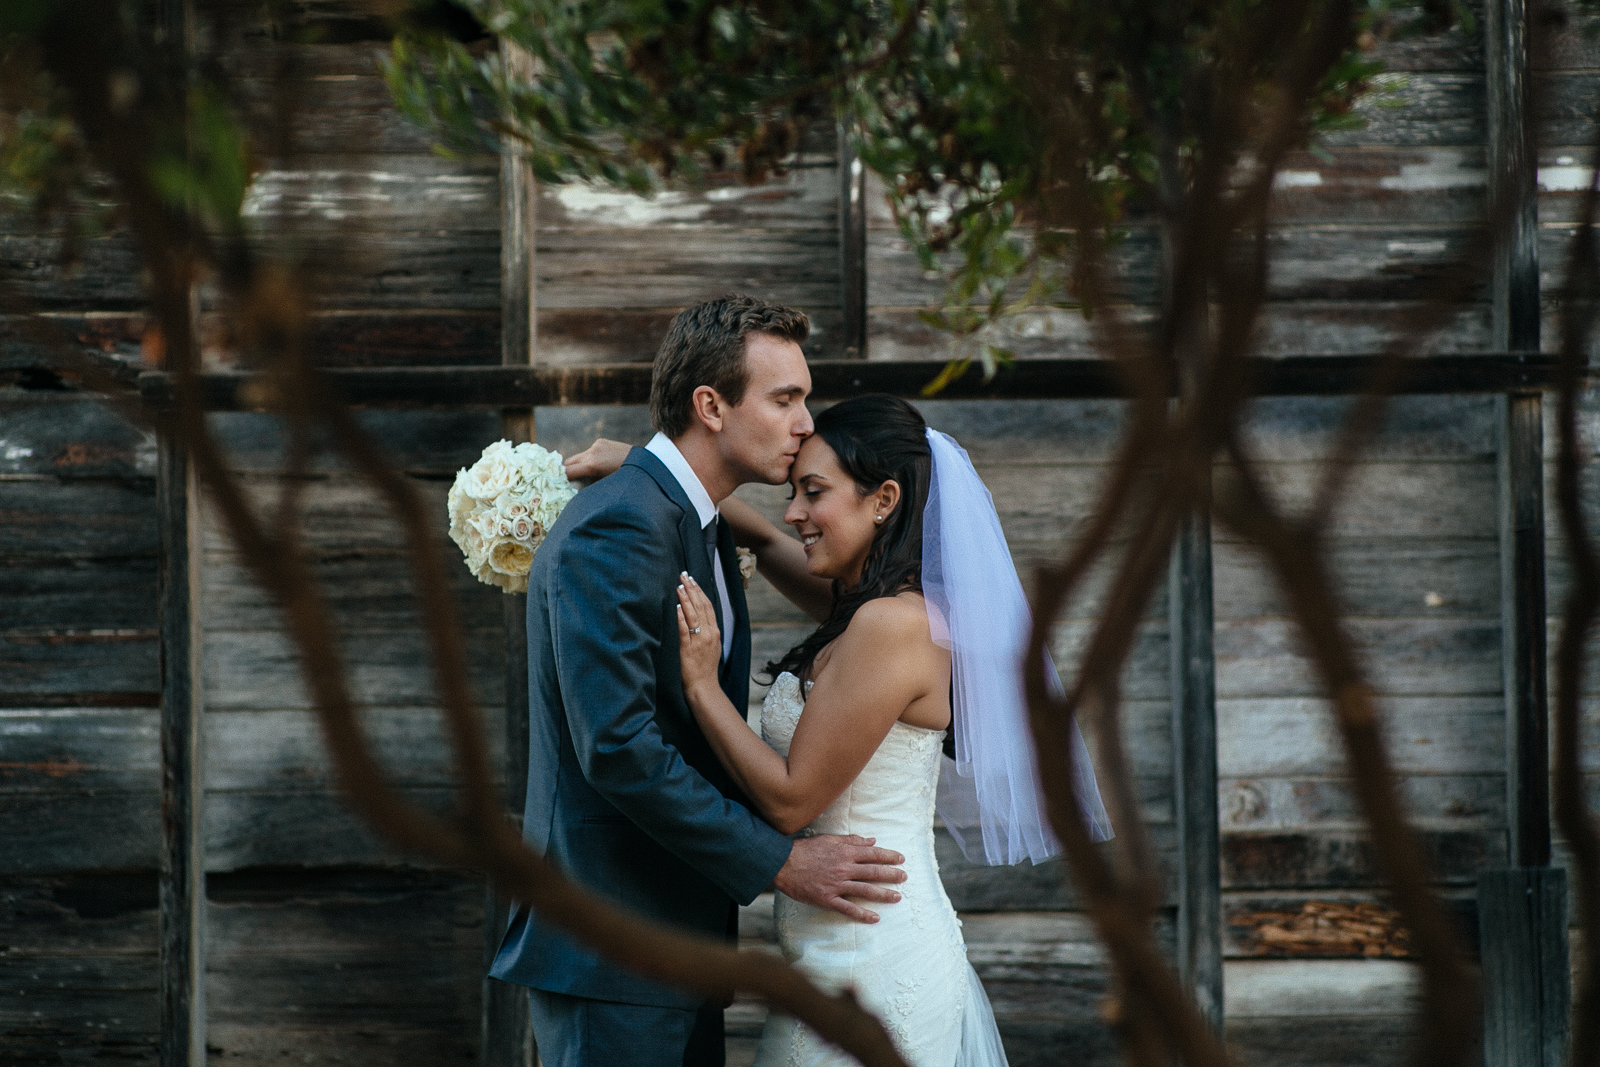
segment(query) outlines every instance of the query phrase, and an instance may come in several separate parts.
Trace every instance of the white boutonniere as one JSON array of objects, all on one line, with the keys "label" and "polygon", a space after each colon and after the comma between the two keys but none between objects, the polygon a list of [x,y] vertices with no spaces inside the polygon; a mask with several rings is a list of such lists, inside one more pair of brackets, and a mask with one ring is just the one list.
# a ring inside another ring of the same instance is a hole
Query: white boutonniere
[{"label": "white boutonniere", "polygon": [[748,588],[752,576],[756,570],[756,556],[751,550],[744,548],[737,548],[737,554],[738,568],[745,588]]}]

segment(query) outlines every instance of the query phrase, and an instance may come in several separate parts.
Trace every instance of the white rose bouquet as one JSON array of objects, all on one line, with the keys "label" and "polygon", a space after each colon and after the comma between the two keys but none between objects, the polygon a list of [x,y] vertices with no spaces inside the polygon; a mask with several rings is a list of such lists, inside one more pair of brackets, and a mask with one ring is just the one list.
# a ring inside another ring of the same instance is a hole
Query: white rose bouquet
[{"label": "white rose bouquet", "polygon": [[451,539],[461,548],[468,566],[479,580],[510,593],[526,592],[532,558],[561,511],[577,492],[565,476],[561,454],[531,443],[515,445],[503,439],[487,446],[474,466],[459,471],[447,498]]}]

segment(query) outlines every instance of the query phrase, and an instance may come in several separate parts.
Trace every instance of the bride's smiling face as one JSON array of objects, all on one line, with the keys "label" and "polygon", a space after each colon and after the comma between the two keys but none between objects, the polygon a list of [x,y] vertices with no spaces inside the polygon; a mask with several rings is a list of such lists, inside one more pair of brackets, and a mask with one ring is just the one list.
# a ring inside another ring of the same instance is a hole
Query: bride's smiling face
[{"label": "bride's smiling face", "polygon": [[799,535],[807,558],[807,572],[820,577],[841,580],[847,588],[857,584],[878,529],[899,502],[900,486],[892,480],[865,494],[842,467],[834,450],[818,435],[806,439],[795,460],[791,478],[793,495],[783,518]]}]

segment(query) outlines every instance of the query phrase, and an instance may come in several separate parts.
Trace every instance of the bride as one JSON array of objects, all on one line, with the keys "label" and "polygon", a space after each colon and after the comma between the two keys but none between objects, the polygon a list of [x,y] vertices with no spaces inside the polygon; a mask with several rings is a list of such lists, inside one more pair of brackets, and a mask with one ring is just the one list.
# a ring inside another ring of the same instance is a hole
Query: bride
[{"label": "bride", "polygon": [[[717,685],[720,638],[711,601],[687,574],[678,590],[682,674],[686,696],[715,753],[767,821],[784,833],[857,834],[905,854],[903,896],[869,925],[776,894],[775,917],[781,952],[825,989],[852,988],[861,1004],[881,1019],[903,1057],[916,1067],[997,1067],[1006,1061],[986,994],[966,958],[959,920],[941,884],[933,846],[935,809],[969,860],[992,865],[1044,860],[1060,850],[1045,822],[1023,702],[1019,667],[1029,625],[1028,609],[987,490],[954,439],[930,429],[912,405],[888,395],[867,395],[837,404],[819,415],[791,470],[793,496],[783,519],[799,537],[787,537],[740,500],[725,499],[721,513],[771,584],[820,623],[818,629],[766,669],[772,677],[756,735]],[[830,1067],[854,1062],[795,1020],[769,1015],[756,1058],[757,1067]],[[1083,744],[1075,737],[1076,789],[1094,837],[1110,836]],[[953,726],[954,760],[943,741]]]}]

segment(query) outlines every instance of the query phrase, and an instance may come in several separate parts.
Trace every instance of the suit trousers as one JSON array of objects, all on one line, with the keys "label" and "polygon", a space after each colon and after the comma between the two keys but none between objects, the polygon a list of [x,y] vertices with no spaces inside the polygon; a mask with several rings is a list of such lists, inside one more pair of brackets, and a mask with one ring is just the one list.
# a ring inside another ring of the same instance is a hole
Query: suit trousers
[{"label": "suit trousers", "polygon": [[534,1035],[541,1067],[725,1067],[723,1011],[720,1005],[704,1004],[698,1010],[608,1002],[530,988],[529,993]]}]

